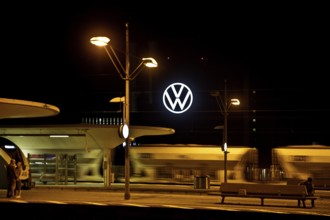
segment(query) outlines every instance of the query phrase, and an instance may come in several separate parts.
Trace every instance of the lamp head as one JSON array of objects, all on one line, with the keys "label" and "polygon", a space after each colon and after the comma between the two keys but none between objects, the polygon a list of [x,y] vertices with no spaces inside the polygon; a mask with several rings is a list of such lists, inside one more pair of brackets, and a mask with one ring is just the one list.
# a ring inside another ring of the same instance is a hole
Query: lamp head
[{"label": "lamp head", "polygon": [[116,97],[111,99],[110,101],[111,103],[115,103],[120,102],[125,103],[125,96],[121,97]]},{"label": "lamp head", "polygon": [[111,41],[110,40],[108,37],[103,36],[100,36],[96,37],[92,37],[90,40],[91,43],[97,46],[104,46],[109,45],[107,44]]},{"label": "lamp head", "polygon": [[216,130],[224,129],[224,125],[218,125],[213,128]]},{"label": "lamp head", "polygon": [[158,67],[158,65],[157,61],[153,58],[149,57],[150,58],[142,58],[142,60],[145,66],[150,68],[154,68]]},{"label": "lamp head", "polygon": [[214,97],[219,97],[220,96],[220,92],[218,91],[213,91],[209,94]]},{"label": "lamp head", "polygon": [[240,105],[240,103],[239,99],[231,99],[231,104],[234,105]]}]

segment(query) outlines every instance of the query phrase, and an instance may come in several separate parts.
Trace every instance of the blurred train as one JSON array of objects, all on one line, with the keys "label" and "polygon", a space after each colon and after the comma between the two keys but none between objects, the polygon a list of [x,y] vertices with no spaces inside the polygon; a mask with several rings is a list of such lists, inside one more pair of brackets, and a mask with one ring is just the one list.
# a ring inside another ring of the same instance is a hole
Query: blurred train
[{"label": "blurred train", "polygon": [[[208,176],[211,184],[219,184],[224,181],[224,170],[226,165],[227,175],[227,180],[231,182],[281,182],[289,184],[294,184],[309,177],[313,177],[315,186],[319,188],[330,188],[330,147],[318,145],[288,146],[273,148],[271,157],[272,163],[269,169],[260,169],[258,161],[258,149],[245,146],[229,146],[226,161],[220,146],[212,145],[182,144],[135,144],[130,147],[130,158],[131,162],[130,179],[131,183],[194,183],[195,176]],[[6,188],[6,167],[11,157],[23,162],[26,179],[24,183],[28,186],[32,182],[44,184],[51,182],[63,184],[68,181],[77,182],[104,182],[104,151],[100,149],[94,149],[86,151],[86,149],[72,149],[68,146],[67,150],[53,149],[21,149],[12,142],[4,138],[0,138],[0,161],[1,165],[0,174],[1,184],[1,188]],[[112,150],[111,164],[112,182],[125,182],[125,165],[117,160],[124,160],[124,149],[122,145]]]},{"label": "blurred train", "polygon": [[132,182],[188,182],[193,183],[195,176],[208,176],[212,184],[220,183],[224,181],[224,166],[226,166],[227,172],[227,177],[229,181],[252,181],[254,172],[258,165],[258,153],[257,149],[244,146],[232,146],[228,147],[227,158],[224,162],[224,153],[219,146],[212,145],[178,144],[144,144],[129,148],[133,172],[131,179]]},{"label": "blurred train", "polygon": [[294,146],[289,146],[273,148],[272,151],[272,167],[275,179],[281,179],[294,184],[302,180],[306,180],[308,177],[312,177],[315,187],[320,188],[330,188],[330,147],[321,145],[296,145]]},{"label": "blurred train", "polygon": [[26,156],[19,147],[12,142],[4,138],[0,137],[0,185],[0,189],[6,189],[8,185],[7,176],[6,171],[7,173],[7,166],[10,162],[11,158],[15,159],[17,163],[18,161],[22,162],[22,174],[21,176],[23,185],[22,188],[29,188],[31,183],[30,172],[30,168],[28,159]]}]

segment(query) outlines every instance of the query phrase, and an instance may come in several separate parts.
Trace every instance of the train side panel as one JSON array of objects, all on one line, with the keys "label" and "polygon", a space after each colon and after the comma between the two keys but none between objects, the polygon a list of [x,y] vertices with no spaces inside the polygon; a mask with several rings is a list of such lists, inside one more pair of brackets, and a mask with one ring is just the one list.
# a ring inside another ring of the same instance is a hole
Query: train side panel
[{"label": "train side panel", "polygon": [[[223,181],[224,163],[224,154],[219,146],[207,145],[185,145],[149,144],[132,147],[130,149],[130,154],[132,162],[132,166],[134,169],[134,173],[131,177],[132,181],[149,182],[157,182],[161,181],[166,182],[192,182],[195,176],[208,175],[213,183],[219,183]],[[229,152],[227,155],[227,173],[229,181],[238,181],[240,182],[249,180],[249,172],[257,167],[257,150],[252,148],[241,146],[237,147],[229,147]]]},{"label": "train side panel", "polygon": [[315,186],[320,187],[330,187],[330,147],[321,145],[301,145],[299,146],[294,146],[280,147],[272,149],[273,163],[277,170],[281,170],[283,173],[283,178],[289,181],[296,180],[298,181],[307,179],[309,177],[313,177]]}]

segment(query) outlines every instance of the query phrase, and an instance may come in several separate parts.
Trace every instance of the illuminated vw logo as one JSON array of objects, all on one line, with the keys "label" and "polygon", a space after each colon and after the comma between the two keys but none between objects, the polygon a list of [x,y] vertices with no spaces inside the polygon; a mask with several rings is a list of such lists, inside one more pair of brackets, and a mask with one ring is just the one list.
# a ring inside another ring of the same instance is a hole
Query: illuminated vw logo
[{"label": "illuminated vw logo", "polygon": [[180,114],[188,110],[192,104],[193,100],[193,95],[189,87],[182,83],[174,83],[172,84],[166,88],[163,94],[163,102],[166,108],[171,112],[176,114]]}]

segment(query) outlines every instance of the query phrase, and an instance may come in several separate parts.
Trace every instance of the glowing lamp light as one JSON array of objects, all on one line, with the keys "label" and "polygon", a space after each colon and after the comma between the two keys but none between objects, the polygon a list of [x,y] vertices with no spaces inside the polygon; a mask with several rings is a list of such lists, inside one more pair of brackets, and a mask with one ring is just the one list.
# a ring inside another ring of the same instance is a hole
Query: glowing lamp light
[{"label": "glowing lamp light", "polygon": [[144,65],[147,67],[151,68],[155,68],[159,66],[158,65],[157,61],[153,58],[149,57],[150,58],[142,58],[143,62],[144,60]]},{"label": "glowing lamp light", "polygon": [[236,105],[240,105],[240,103],[239,99],[231,99],[231,104]]},{"label": "glowing lamp light", "polygon": [[111,40],[107,37],[101,36],[97,36],[99,37],[92,37],[90,40],[91,43],[97,46],[104,46],[108,45],[108,44],[110,41]]}]

